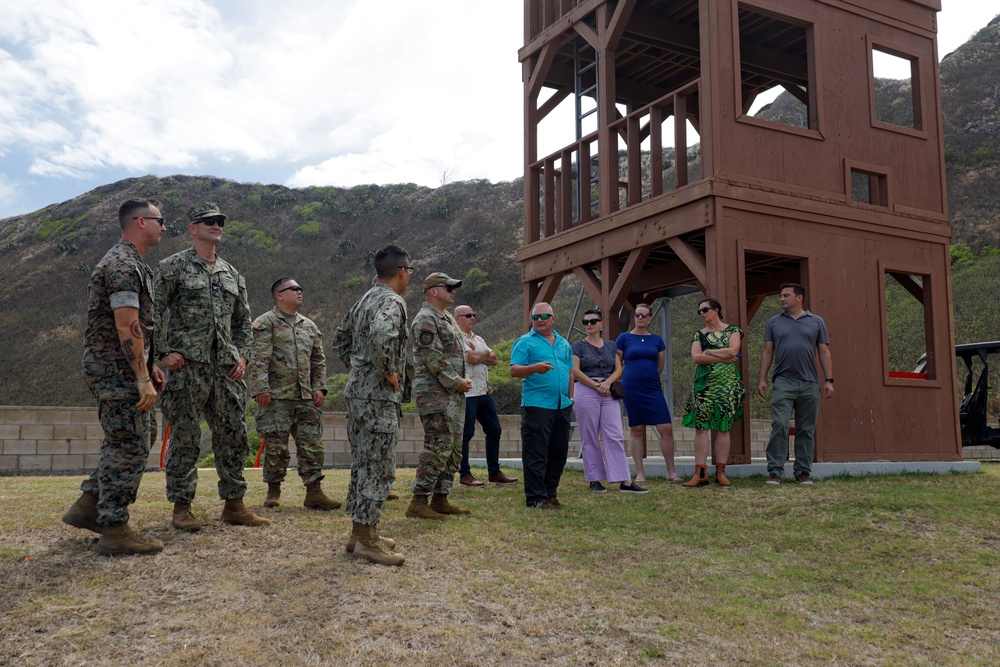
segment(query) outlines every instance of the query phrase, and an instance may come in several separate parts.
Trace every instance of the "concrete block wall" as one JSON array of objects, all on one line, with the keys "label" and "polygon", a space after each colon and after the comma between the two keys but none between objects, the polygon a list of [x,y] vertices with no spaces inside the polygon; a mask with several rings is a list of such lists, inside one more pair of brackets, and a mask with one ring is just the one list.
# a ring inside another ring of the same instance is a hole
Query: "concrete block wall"
[{"label": "concrete block wall", "polygon": [[[96,407],[0,407],[0,475],[35,474],[79,474],[96,469],[103,436]],[[342,413],[326,413],[324,419],[325,465],[333,467],[350,467],[351,457],[347,436],[346,416]],[[401,421],[397,447],[397,465],[401,467],[415,467],[423,445],[423,431],[418,414],[404,414]],[[502,431],[500,458],[520,458],[520,420],[519,416],[500,416]],[[753,458],[763,458],[770,431],[769,420],[753,420],[751,428],[751,453]],[[693,456],[694,430],[675,426],[675,456]],[[965,460],[1000,459],[1000,450],[989,447],[969,447],[964,450]],[[470,458],[485,458],[485,445],[481,429],[477,426],[476,434],[470,444]],[[647,433],[647,456],[659,456],[659,441],[654,429],[648,428]],[[147,463],[147,468],[159,468],[160,435],[151,451]],[[578,433],[574,430],[571,439],[571,457],[579,452]],[[162,417],[158,415],[158,424],[163,427]]]}]

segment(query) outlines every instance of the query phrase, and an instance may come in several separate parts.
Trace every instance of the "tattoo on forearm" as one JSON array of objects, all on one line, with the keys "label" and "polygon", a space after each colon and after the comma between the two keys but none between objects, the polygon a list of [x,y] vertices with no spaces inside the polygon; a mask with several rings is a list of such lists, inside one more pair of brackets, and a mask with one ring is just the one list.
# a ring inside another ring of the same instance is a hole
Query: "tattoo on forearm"
[{"label": "tattoo on forearm", "polygon": [[134,364],[136,360],[136,356],[133,349],[133,339],[127,339],[122,342],[122,349],[124,353],[126,360],[130,365]]},{"label": "tattoo on forearm", "polygon": [[142,331],[138,319],[132,323],[130,328],[130,332],[133,337],[137,339],[142,339]]}]

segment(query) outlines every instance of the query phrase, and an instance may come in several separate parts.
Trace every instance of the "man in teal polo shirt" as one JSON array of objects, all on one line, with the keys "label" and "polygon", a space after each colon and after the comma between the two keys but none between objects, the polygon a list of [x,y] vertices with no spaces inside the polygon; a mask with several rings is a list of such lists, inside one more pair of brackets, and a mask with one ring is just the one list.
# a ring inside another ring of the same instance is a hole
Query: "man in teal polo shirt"
[{"label": "man in teal polo shirt", "polygon": [[567,458],[573,398],[572,365],[572,350],[567,340],[554,331],[555,316],[551,306],[543,301],[532,308],[532,330],[515,341],[511,356],[510,377],[522,378],[521,411],[522,460],[524,471],[524,487],[527,507],[554,509],[561,507],[557,498],[557,489]]}]

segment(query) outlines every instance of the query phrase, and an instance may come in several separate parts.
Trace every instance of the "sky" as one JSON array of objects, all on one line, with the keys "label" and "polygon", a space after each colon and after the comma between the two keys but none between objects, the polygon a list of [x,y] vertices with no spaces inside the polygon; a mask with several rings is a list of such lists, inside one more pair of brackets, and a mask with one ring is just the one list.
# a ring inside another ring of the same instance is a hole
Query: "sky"
[{"label": "sky", "polygon": [[[31,212],[130,176],[191,174],[289,186],[412,183],[435,187],[447,181],[477,179],[504,181],[520,177],[523,169],[523,92],[517,51],[523,44],[523,0],[440,0],[284,0],[4,0],[0,32],[0,218]],[[1000,0],[944,0],[939,19],[939,55],[953,51],[1000,12]]]}]

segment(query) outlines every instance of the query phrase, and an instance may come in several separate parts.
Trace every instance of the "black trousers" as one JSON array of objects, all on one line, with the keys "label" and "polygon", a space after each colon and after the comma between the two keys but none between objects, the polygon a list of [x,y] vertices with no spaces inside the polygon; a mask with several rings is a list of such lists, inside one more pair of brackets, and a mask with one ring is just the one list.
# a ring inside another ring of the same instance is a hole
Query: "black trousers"
[{"label": "black trousers", "polygon": [[522,406],[521,411],[522,462],[524,471],[524,487],[527,507],[533,507],[548,499],[557,498],[557,489],[567,458],[571,420],[571,407],[560,409],[551,409]]}]

